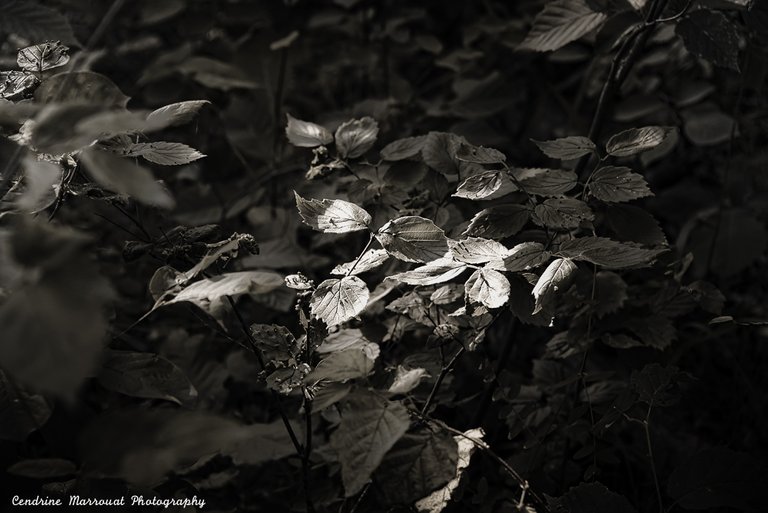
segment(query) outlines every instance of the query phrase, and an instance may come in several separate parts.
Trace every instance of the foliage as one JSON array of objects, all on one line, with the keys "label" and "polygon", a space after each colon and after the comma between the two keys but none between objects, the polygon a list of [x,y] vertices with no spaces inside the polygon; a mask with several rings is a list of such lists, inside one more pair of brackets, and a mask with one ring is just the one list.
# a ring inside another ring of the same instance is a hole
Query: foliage
[{"label": "foliage", "polygon": [[590,513],[733,509],[758,512],[765,471],[764,401],[766,250],[765,113],[768,1],[550,0],[409,3],[371,0],[232,2],[178,0],[104,3],[0,1],[3,66],[0,88],[0,429],[3,468],[13,494],[117,496],[150,491],[164,497],[204,496],[212,509],[224,511],[504,511]]}]

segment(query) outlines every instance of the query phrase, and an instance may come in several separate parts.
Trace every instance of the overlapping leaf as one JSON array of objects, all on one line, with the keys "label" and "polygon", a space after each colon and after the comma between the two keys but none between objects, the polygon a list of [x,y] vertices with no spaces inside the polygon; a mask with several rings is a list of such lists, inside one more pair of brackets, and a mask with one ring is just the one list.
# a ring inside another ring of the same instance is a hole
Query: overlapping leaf
[{"label": "overlapping leaf", "polygon": [[295,193],[295,197],[298,210],[305,224],[319,231],[327,233],[344,233],[368,229],[372,219],[370,214],[356,204],[341,200],[324,200],[306,199]]},{"label": "overlapping leaf", "polygon": [[409,262],[428,262],[443,257],[448,250],[447,239],[443,231],[430,220],[419,216],[404,216],[391,221],[382,226],[376,236],[377,240],[388,253],[397,258]]}]

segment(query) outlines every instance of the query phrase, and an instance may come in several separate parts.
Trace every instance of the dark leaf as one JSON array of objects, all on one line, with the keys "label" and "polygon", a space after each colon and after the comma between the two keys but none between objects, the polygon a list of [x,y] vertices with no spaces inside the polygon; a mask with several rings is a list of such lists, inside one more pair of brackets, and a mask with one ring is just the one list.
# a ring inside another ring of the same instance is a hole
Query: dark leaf
[{"label": "dark leaf", "polygon": [[564,511],[568,513],[635,513],[635,509],[627,499],[623,496],[611,491],[600,483],[583,483],[575,487],[571,488],[566,494],[552,501],[556,507],[552,509],[558,511]]},{"label": "dark leaf", "polygon": [[468,236],[481,237],[493,239],[500,239],[508,237],[519,232],[527,222],[530,216],[531,210],[528,205],[521,205],[514,204],[487,208],[475,214],[463,235]]},{"label": "dark leaf", "polygon": [[420,155],[423,147],[427,139],[427,136],[419,136],[415,137],[409,137],[396,140],[386,145],[380,152],[382,159],[389,161],[398,161],[406,159],[411,159]]},{"label": "dark leaf", "polygon": [[550,263],[539,278],[532,291],[535,301],[534,315],[543,309],[545,304],[550,303],[556,294],[565,292],[573,279],[577,266],[569,258],[558,258]]},{"label": "dark leaf", "polygon": [[0,10],[3,14],[0,18],[0,31],[6,34],[16,34],[31,41],[59,40],[68,43],[78,44],[68,20],[59,12],[32,0],[1,0],[0,5]]},{"label": "dark leaf", "polygon": [[548,199],[535,207],[533,219],[537,224],[548,227],[558,229],[578,227],[582,221],[588,221],[594,219],[594,215],[586,203],[576,199],[568,198],[554,198]]},{"label": "dark leaf", "polygon": [[606,150],[608,154],[617,157],[625,157],[641,153],[652,149],[662,144],[667,137],[672,133],[673,129],[669,127],[650,126],[641,128],[633,128],[619,133],[611,137],[606,144]]},{"label": "dark leaf", "polygon": [[360,119],[348,121],[344,123],[336,130],[335,137],[336,147],[341,158],[356,158],[361,156],[365,153],[372,147],[376,140],[379,130],[377,122],[373,118],[365,117]]},{"label": "dark leaf", "polygon": [[604,14],[596,12],[591,9],[585,0],[556,0],[547,4],[534,20],[532,28],[518,48],[542,52],[556,50],[584,36],[596,28],[608,17]]},{"label": "dark leaf", "polygon": [[589,138],[578,136],[568,136],[568,137],[547,141],[533,141],[546,156],[553,158],[563,160],[573,160],[589,154],[597,150],[595,145]]},{"label": "dark leaf", "polygon": [[77,102],[108,107],[116,107],[125,108],[129,99],[109,78],[97,73],[86,71],[60,73],[44,80],[40,87],[35,92],[35,99],[41,103],[64,102]]},{"label": "dark leaf", "polygon": [[687,50],[698,57],[704,58],[715,65],[738,71],[739,34],[737,28],[723,13],[709,9],[699,9],[690,13],[677,24],[676,31],[682,38]]},{"label": "dark leaf", "polygon": [[75,473],[77,469],[76,465],[68,460],[57,458],[41,458],[37,459],[28,459],[20,461],[8,468],[7,472],[13,475],[35,479],[46,479],[69,476]]},{"label": "dark leaf", "polygon": [[0,424],[0,439],[18,442],[23,442],[29,434],[43,426],[48,420],[52,412],[51,407],[42,395],[32,393],[12,381],[6,373],[0,370],[0,416],[3,420]]},{"label": "dark leaf", "polygon": [[578,177],[573,171],[552,169],[536,168],[516,168],[513,171],[522,188],[528,193],[544,196],[559,196],[571,190],[576,186]]},{"label": "dark leaf", "polygon": [[599,237],[582,237],[563,242],[558,250],[558,254],[575,260],[585,260],[608,269],[614,269],[633,268],[649,266],[664,249],[645,249]]},{"label": "dark leaf", "polygon": [[632,172],[631,169],[624,167],[606,166],[600,168],[593,173],[589,185],[589,190],[594,197],[605,202],[624,202],[653,195],[647,183],[642,175]]}]

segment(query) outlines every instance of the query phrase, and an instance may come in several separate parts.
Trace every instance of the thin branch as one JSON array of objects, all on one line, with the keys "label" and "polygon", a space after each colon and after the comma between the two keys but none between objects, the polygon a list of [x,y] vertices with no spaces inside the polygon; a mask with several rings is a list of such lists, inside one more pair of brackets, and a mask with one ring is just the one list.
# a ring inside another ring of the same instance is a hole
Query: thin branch
[{"label": "thin branch", "polygon": [[448,363],[443,366],[439,375],[421,411],[421,415],[426,415],[434,400],[445,377],[450,371],[458,359],[465,351],[463,344],[460,348]]}]

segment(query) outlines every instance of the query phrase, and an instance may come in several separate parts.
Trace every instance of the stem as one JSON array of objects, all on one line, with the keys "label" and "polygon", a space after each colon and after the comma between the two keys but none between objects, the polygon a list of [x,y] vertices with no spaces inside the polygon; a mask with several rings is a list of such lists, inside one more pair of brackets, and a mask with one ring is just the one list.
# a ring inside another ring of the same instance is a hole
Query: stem
[{"label": "stem", "polygon": [[445,377],[459,358],[465,351],[463,344],[457,352],[447,364],[443,366],[439,375],[421,411],[421,415],[426,415],[435,398],[438,391]]},{"label": "stem", "polygon": [[305,439],[304,450],[302,456],[302,469],[304,489],[307,512],[314,513],[315,509],[312,501],[311,492],[310,459],[312,448],[312,401],[305,392],[304,399],[305,423]]},{"label": "stem", "polygon": [[366,252],[370,248],[375,238],[375,234],[371,232],[369,240],[349,270],[345,275],[346,277],[350,276]]},{"label": "stem", "polygon": [[664,513],[663,501],[661,493],[659,481],[657,473],[652,445],[650,430],[650,417],[652,410],[652,404],[650,404],[648,410],[645,420],[642,422],[645,434],[646,444],[648,452],[650,466],[653,479],[660,513]]},{"label": "stem", "polygon": [[472,425],[478,426],[482,424],[492,401],[493,395],[499,384],[498,377],[501,372],[506,366],[509,359],[512,353],[513,341],[517,325],[516,320],[512,318],[510,331],[508,339],[505,344],[499,357],[494,372],[494,378],[486,390],[480,405],[475,415]]}]

